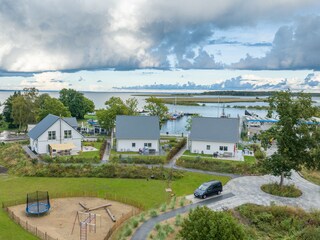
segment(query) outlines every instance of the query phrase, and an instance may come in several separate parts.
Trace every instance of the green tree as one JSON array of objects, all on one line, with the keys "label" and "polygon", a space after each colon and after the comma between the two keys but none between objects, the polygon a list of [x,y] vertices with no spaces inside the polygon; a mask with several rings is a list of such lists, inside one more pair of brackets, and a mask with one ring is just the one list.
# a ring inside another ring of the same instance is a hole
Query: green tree
[{"label": "green tree", "polygon": [[24,126],[26,130],[26,128],[28,123],[29,117],[30,119],[29,113],[30,115],[29,105],[26,99],[21,95],[14,98],[12,102],[12,113],[13,123],[18,125],[20,131]]},{"label": "green tree", "polygon": [[264,160],[262,165],[267,172],[280,177],[280,186],[283,186],[284,178],[291,175],[291,170],[300,171],[302,166],[306,166],[309,168],[319,167],[319,163],[318,159],[319,155],[320,141],[320,137],[318,124],[312,122],[312,118],[315,113],[315,107],[312,106],[312,100],[310,94],[300,93],[295,97],[290,90],[279,92],[268,98],[270,109],[268,115],[270,116],[274,114],[278,115],[279,121],[266,131],[263,132],[260,136],[264,149],[270,147],[272,142],[274,141],[277,147],[276,152]]},{"label": "green tree", "polygon": [[68,108],[71,113],[72,116],[77,118],[78,119],[83,119],[85,114],[89,112],[93,112],[94,110],[94,104],[91,100],[87,98],[81,93],[73,89],[62,89],[59,93],[59,100]]},{"label": "green tree", "polygon": [[4,106],[3,110],[2,114],[3,112],[4,121],[8,123],[8,127],[10,128],[14,128],[18,126],[14,124],[14,119],[12,117],[12,103],[14,99],[18,96],[21,96],[21,92],[19,91],[15,91],[14,94],[9,96],[6,100],[3,105]]},{"label": "green tree", "polygon": [[67,107],[63,105],[61,101],[55,98],[52,98],[50,97],[45,99],[40,108],[39,111],[37,118],[38,121],[40,121],[44,118],[49,114],[52,114],[63,117],[70,117],[71,115],[71,114]]},{"label": "green tree", "polygon": [[194,117],[200,117],[200,114],[193,114],[189,117],[188,117],[186,126],[185,127],[186,130],[189,131],[191,130],[192,125],[192,121]]},{"label": "green tree", "polygon": [[182,228],[179,233],[182,239],[190,240],[188,239],[196,240],[201,240],[205,239],[212,240],[240,240],[245,239],[245,233],[243,229],[239,223],[232,217],[230,213],[226,212],[215,212],[211,210],[207,206],[203,207],[198,207],[195,209],[190,211],[188,217],[184,219],[181,226]]},{"label": "green tree", "polygon": [[106,108],[107,109],[98,110],[96,114],[100,125],[104,128],[108,130],[114,129],[113,128],[115,124],[115,120],[117,115],[137,115],[137,102],[135,98],[131,98],[127,100],[125,104],[120,97],[112,97],[107,101],[105,102]]},{"label": "green tree", "polygon": [[144,107],[145,110],[148,111],[151,116],[158,116],[160,120],[160,127],[168,114],[168,109],[165,105],[161,99],[152,96],[148,98],[147,97],[146,102],[147,103]]}]

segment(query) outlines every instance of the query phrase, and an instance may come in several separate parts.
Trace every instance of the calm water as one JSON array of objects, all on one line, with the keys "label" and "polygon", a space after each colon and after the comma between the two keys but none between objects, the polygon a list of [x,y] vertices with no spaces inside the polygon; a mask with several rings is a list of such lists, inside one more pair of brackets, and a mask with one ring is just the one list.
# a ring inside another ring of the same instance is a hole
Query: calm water
[{"label": "calm water", "polygon": [[[145,103],[145,96],[132,96],[137,93],[110,92],[97,92],[84,92],[84,95],[95,103],[96,109],[104,108],[105,107],[104,103],[113,96],[115,97],[119,97],[124,100],[133,97],[137,98],[139,103],[138,108],[142,110]],[[204,106],[176,106],[172,104],[167,105],[170,112],[198,113],[202,116],[207,117],[219,117],[222,113],[222,104],[214,103],[209,103]],[[186,116],[174,121],[170,120],[165,123],[161,130],[162,133],[179,134],[186,133],[185,126],[188,118]],[[244,115],[244,109],[230,108],[225,107],[225,114],[231,117],[240,117]],[[231,107],[235,105],[248,106],[265,106],[269,104],[262,102],[239,102],[235,103],[228,103],[224,106],[230,105]],[[14,92],[0,92],[0,102],[3,103]],[[250,110],[250,112],[253,112],[263,117],[267,114],[265,110]],[[60,94],[57,92],[47,92],[50,96],[58,98]],[[320,106],[320,97],[313,98],[315,105]],[[1,112],[3,107],[0,107]],[[225,97],[231,97],[229,96],[222,96]]]}]

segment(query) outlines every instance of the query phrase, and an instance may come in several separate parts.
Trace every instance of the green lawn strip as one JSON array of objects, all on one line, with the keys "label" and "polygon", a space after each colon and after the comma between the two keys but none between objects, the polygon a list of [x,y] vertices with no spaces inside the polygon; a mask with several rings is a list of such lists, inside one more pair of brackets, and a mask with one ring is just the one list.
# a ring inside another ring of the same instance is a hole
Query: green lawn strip
[{"label": "green lawn strip", "polygon": [[193,156],[208,157],[212,157],[212,154],[203,154],[195,153],[191,153],[190,150],[186,150],[183,154],[183,155],[188,156]]},{"label": "green lawn strip", "polygon": [[256,158],[253,156],[244,156],[244,161],[247,163],[251,164],[255,164],[256,162]]},{"label": "green lawn strip", "polygon": [[[166,181],[157,180],[133,179],[84,178],[55,178],[33,177],[0,176],[0,187],[1,191],[0,198],[0,202],[7,201],[24,199],[27,193],[38,190],[49,191],[49,194],[75,192],[97,192],[103,197],[106,192],[110,194],[115,194],[120,197],[123,197],[135,202],[142,204],[144,208],[149,209],[158,207],[167,200],[167,193],[164,191],[167,186]],[[230,179],[203,174],[193,173],[185,173],[184,177],[178,180],[172,182],[173,191],[179,196],[190,194],[203,182],[213,179],[221,179],[224,183]],[[37,239],[12,222],[4,212],[0,209],[0,239],[12,240],[21,239]]]}]

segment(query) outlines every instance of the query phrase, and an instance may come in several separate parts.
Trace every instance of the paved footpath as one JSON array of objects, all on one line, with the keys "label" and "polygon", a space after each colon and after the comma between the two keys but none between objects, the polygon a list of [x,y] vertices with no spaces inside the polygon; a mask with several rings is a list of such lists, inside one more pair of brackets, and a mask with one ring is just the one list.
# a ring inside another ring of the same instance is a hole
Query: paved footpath
[{"label": "paved footpath", "polygon": [[176,216],[176,215],[185,213],[192,209],[198,207],[196,206],[201,206],[213,204],[227,199],[233,197],[233,193],[229,193],[225,194],[222,194],[218,196],[213,197],[182,207],[162,214],[156,217],[150,219],[141,225],[134,234],[131,240],[140,240],[147,239],[147,238],[149,234],[157,223],[161,222]]},{"label": "paved footpath", "polygon": [[[320,186],[319,186],[308,181],[301,177],[297,172],[293,172],[290,180],[285,178],[285,184],[295,184],[302,192],[302,196],[295,198],[290,198],[274,196],[264,192],[260,189],[261,185],[268,183],[275,182],[279,182],[279,177],[275,177],[270,175],[260,176],[248,176],[236,178],[229,181],[224,187],[224,193],[232,192],[234,195],[234,197],[218,203],[210,204],[207,206],[214,210],[221,207],[222,205],[225,207],[232,208],[236,207],[245,203],[251,203],[268,206],[271,202],[277,205],[286,205],[303,208],[305,210],[309,211],[313,209],[320,209]],[[191,195],[186,198],[194,202],[200,201],[196,199]]]}]

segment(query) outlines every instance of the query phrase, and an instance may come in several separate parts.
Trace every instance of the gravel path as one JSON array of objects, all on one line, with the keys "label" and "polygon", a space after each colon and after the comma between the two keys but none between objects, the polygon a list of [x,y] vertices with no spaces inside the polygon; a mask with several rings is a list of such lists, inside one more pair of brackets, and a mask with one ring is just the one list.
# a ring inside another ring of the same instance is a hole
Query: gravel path
[{"label": "gravel path", "polygon": [[134,234],[131,240],[140,240],[147,239],[147,238],[149,234],[157,223],[158,223],[176,216],[176,215],[185,213],[192,209],[198,207],[196,206],[201,206],[213,204],[227,199],[233,197],[233,193],[226,193],[228,194],[223,194],[209,198],[208,199],[199,201],[196,203],[191,204],[162,214],[156,217],[150,219],[141,225]]}]

